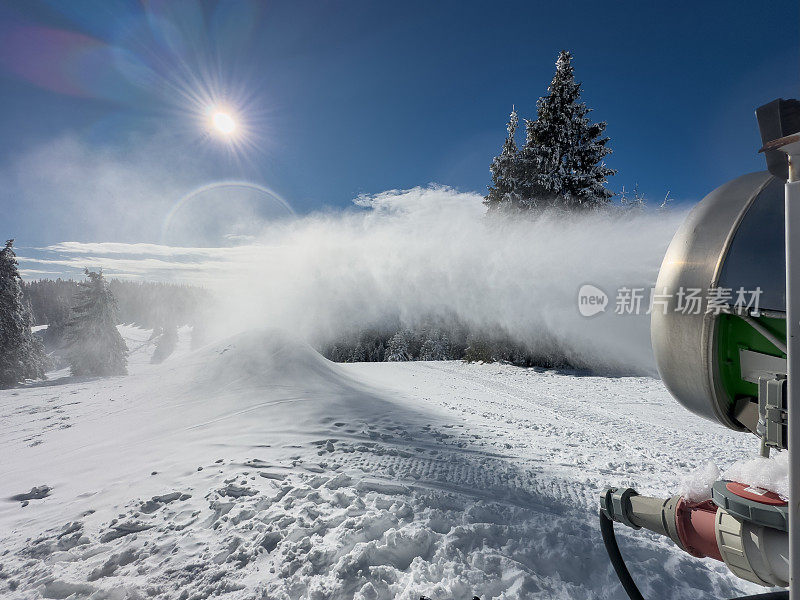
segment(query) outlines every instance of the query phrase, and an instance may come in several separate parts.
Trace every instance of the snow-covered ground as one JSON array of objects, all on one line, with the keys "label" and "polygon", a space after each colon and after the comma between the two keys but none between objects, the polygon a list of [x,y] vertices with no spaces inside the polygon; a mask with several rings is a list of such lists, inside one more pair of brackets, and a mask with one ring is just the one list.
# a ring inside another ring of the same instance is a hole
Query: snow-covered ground
[{"label": "snow-covered ground", "polygon": [[[607,485],[634,486],[644,493],[667,496],[676,490],[683,475],[710,459],[723,466],[755,454],[756,441],[694,417],[679,406],[656,379],[608,378],[575,373],[455,362],[334,364],[277,331],[250,332],[190,353],[187,332],[181,331],[177,352],[161,365],[148,364],[153,345],[148,332],[125,326],[122,330],[132,351],[129,377],[73,380],[63,372],[50,381],[0,393],[0,596],[11,598],[204,598],[415,599],[423,594],[437,600],[536,598],[624,598],[601,545],[596,514],[598,493]],[[733,577],[721,563],[692,559],[663,539],[641,532],[621,532],[623,551],[647,598],[727,597],[759,589]]]}]

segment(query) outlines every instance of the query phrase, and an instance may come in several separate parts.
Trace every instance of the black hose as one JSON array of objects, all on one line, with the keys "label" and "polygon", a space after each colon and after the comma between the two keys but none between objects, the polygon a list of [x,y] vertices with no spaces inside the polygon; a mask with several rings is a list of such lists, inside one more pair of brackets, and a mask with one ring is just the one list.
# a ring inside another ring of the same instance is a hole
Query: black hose
[{"label": "black hose", "polygon": [[[618,577],[630,600],[644,600],[627,567],[619,549],[615,534],[613,521],[601,510],[599,513],[602,538],[611,562]],[[789,590],[782,590],[736,598],[731,600],[789,600]]]},{"label": "black hose", "polygon": [[615,534],[613,521],[601,510],[599,513],[600,519],[600,527],[603,541],[607,552],[613,567],[618,577],[630,600],[644,600],[644,599],[632,578],[619,549]]}]

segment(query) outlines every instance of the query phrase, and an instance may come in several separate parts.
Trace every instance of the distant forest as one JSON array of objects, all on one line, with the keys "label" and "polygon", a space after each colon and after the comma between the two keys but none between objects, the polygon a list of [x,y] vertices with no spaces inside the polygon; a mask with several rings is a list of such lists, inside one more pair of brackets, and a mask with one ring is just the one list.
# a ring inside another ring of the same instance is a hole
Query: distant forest
[{"label": "distant forest", "polygon": [[[533,353],[512,341],[512,337],[497,329],[481,332],[472,330],[453,315],[423,319],[415,326],[404,326],[397,322],[340,334],[333,340],[317,348],[327,358],[336,362],[368,362],[430,360],[502,361],[524,366],[569,366],[560,355],[545,356]],[[117,321],[162,333],[173,335],[176,327],[187,325],[193,326],[192,347],[198,347],[208,340],[207,322],[212,294],[203,288],[167,283],[120,281],[115,279],[107,283],[118,306]],[[61,349],[65,327],[72,315],[79,289],[79,282],[72,280],[57,279],[22,282],[23,297],[32,314],[32,325],[49,325],[42,338],[48,351]]]},{"label": "distant forest", "polygon": [[446,317],[430,317],[414,327],[403,327],[398,324],[391,326],[367,328],[359,331],[341,335],[333,342],[323,345],[319,350],[328,359],[337,362],[386,362],[445,360],[464,360],[468,362],[506,362],[521,366],[562,367],[573,367],[565,360],[562,352],[552,352],[548,355],[533,352],[516,342],[501,328],[479,331],[470,328],[454,316]]},{"label": "distant forest", "polygon": [[[109,281],[109,286],[118,304],[118,317],[121,323],[132,324],[149,329],[161,328],[169,326],[194,325],[202,305],[210,299],[210,293],[202,288],[167,283],[122,281],[114,279]],[[34,325],[58,325],[67,321],[78,290],[78,281],[59,279],[53,280],[42,280],[22,283],[24,297],[31,309]]]}]

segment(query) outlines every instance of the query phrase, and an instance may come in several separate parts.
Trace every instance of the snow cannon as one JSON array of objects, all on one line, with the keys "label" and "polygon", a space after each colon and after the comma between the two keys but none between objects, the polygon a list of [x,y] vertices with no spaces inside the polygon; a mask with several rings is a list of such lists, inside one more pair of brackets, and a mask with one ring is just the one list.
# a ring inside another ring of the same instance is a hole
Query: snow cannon
[{"label": "snow cannon", "polygon": [[[715,189],[696,206],[674,236],[662,263],[653,294],[661,303],[653,306],[651,313],[651,340],[659,374],[672,395],[690,411],[734,429],[759,434],[759,379],[786,377],[784,182],[767,171],[742,176]],[[785,427],[769,438],[768,443],[781,447]]]},{"label": "snow cannon", "polygon": [[[658,371],[671,394],[688,410],[735,430],[757,436],[760,455],[768,457],[771,450],[788,451],[790,439],[800,435],[800,427],[791,427],[800,414],[789,409],[796,394],[790,384],[800,352],[793,352],[791,345],[799,343],[800,331],[787,331],[787,324],[798,322],[796,306],[800,295],[800,277],[795,288],[791,257],[800,252],[800,226],[800,206],[792,218],[790,196],[795,192],[800,201],[800,152],[800,101],[778,99],[755,110],[768,170],[739,177],[713,190],[693,209],[674,236],[664,258],[653,293],[651,313],[651,338]],[[636,529],[644,528],[671,538],[679,548],[698,558],[708,557],[724,562],[736,576],[765,586],[786,587],[800,576],[800,544],[794,528],[787,497],[740,482],[721,480],[712,485],[711,498],[697,502],[678,496],[659,498],[641,496],[633,489],[607,488],[600,496],[601,531],[611,561],[630,599],[643,598],[627,569],[614,536],[614,522]],[[747,598],[790,598],[787,590]],[[787,293],[787,255],[790,261]],[[790,563],[790,537],[793,558]]]}]

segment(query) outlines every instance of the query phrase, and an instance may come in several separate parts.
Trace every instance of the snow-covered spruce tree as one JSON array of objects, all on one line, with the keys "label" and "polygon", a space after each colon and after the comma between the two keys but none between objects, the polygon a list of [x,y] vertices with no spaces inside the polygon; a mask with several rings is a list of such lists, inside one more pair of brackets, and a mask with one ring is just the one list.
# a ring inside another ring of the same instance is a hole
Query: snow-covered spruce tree
[{"label": "snow-covered spruce tree", "polygon": [[484,203],[490,211],[504,210],[518,207],[520,201],[518,176],[519,172],[519,151],[515,139],[515,135],[518,124],[518,116],[516,110],[512,109],[507,127],[507,136],[499,155],[494,158],[490,167],[492,178],[492,183],[485,198]]},{"label": "snow-covered spruce tree", "polygon": [[350,358],[350,362],[365,362],[367,359],[367,351],[364,345],[359,341],[356,345]]},{"label": "snow-covered spruce tree", "polygon": [[421,347],[419,359],[425,361],[430,361],[449,360],[451,351],[450,344],[446,334],[437,329],[433,329]]},{"label": "snow-covered spruce tree", "polygon": [[390,362],[399,362],[411,360],[411,355],[409,349],[410,336],[408,332],[404,331],[399,331],[389,340],[387,346],[385,354],[385,361]]},{"label": "snow-covered spruce tree", "polygon": [[520,166],[522,183],[520,191],[524,198],[523,205],[532,208],[552,206],[571,208],[589,208],[605,205],[613,195],[605,186],[608,177],[616,172],[604,165],[603,158],[612,152],[607,146],[609,139],[601,136],[606,126],[605,122],[591,123],[588,117],[590,110],[580,99],[581,84],[575,82],[571,54],[565,50],[560,52],[556,65],[556,73],[548,89],[548,94],[537,101],[537,120],[526,120],[526,142],[521,152]]},{"label": "snow-covered spruce tree", "polygon": [[24,300],[16,255],[13,251],[13,239],[7,241],[4,248],[0,251],[0,388],[11,387],[26,379],[43,379],[47,360],[40,340],[31,333],[31,316],[29,303]]},{"label": "snow-covered spruce tree", "polygon": [[67,327],[66,335],[68,344],[67,357],[73,375],[81,376],[86,375],[102,376],[127,374],[127,347],[116,326],[117,306],[116,300],[102,274],[102,270],[95,272],[85,269],[87,280],[79,283],[76,299],[76,304],[72,309],[72,315]]}]

